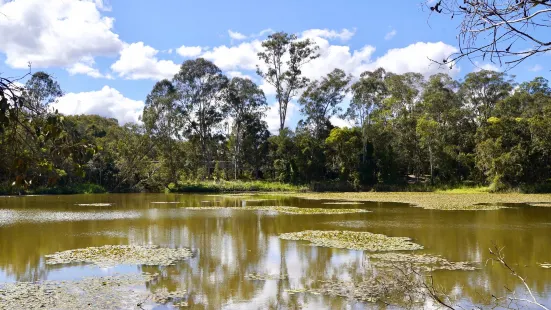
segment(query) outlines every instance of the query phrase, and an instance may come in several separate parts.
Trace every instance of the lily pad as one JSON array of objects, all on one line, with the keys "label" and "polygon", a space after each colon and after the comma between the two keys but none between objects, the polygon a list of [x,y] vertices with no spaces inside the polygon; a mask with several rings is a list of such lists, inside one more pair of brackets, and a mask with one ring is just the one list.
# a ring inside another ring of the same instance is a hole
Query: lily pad
[{"label": "lily pad", "polygon": [[472,263],[466,262],[451,262],[441,256],[426,254],[415,254],[393,253],[379,253],[370,255],[369,258],[372,259],[372,264],[377,267],[381,268],[394,268],[398,265],[402,265],[406,264],[418,270],[426,271],[439,270],[475,270],[476,268]]},{"label": "lily pad", "polygon": [[107,207],[115,205],[112,203],[81,203],[79,204],[75,204],[76,206],[95,207]]},{"label": "lily pad", "polygon": [[205,206],[203,207],[183,207],[184,209],[193,210],[213,210],[228,209],[233,210],[256,211],[273,211],[288,214],[338,214],[361,213],[372,212],[367,210],[361,209],[339,209],[317,208],[304,208],[285,206],[255,206],[235,207],[213,206]]},{"label": "lily pad", "polygon": [[185,303],[185,290],[170,292],[165,288],[158,289],[153,294],[146,288],[146,284],[158,276],[146,273],[141,274],[120,275],[86,278],[75,281],[64,281],[24,282],[4,284],[0,284],[0,310],[16,309],[20,310],[35,309],[61,309],[65,310],[76,309],[142,309],[143,304],[150,308],[171,302],[175,305]]},{"label": "lily pad", "polygon": [[119,265],[150,265],[165,266],[172,265],[177,261],[183,260],[192,257],[192,252],[186,248],[173,249],[169,248],[161,248],[157,246],[118,245],[106,245],[99,247],[91,247],[60,252],[50,255],[46,255],[46,264],[91,263],[103,267],[109,267]]},{"label": "lily pad", "polygon": [[280,234],[279,238],[287,240],[297,240],[310,241],[312,245],[317,246],[336,248],[341,248],[355,250],[362,250],[374,252],[383,251],[391,251],[416,250],[423,249],[423,246],[412,242],[410,238],[406,237],[389,237],[385,235],[366,232],[340,231],[321,231],[310,230],[306,231]]},{"label": "lily pad", "polygon": [[245,278],[251,280],[267,281],[268,280],[285,280],[288,278],[287,275],[271,274],[266,274],[252,273],[246,275]]}]

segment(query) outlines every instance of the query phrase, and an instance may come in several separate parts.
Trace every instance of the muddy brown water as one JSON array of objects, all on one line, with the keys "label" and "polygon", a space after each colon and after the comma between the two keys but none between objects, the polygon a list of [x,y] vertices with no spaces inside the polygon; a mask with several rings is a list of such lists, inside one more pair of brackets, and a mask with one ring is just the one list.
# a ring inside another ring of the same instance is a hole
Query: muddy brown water
[{"label": "muddy brown water", "polygon": [[[359,251],[314,247],[305,242],[280,240],[278,234],[306,230],[342,230],[363,231],[409,237],[426,248],[415,253],[438,254],[451,261],[477,261],[482,269],[474,271],[438,271],[434,273],[435,281],[444,288],[469,300],[477,301],[492,294],[500,296],[508,294],[504,286],[522,291],[520,284],[502,267],[488,263],[489,249],[494,243],[503,247],[508,262],[522,275],[542,303],[551,304],[551,269],[540,268],[539,263],[551,263],[551,208],[512,205],[506,209],[490,211],[450,211],[428,210],[395,203],[365,203],[357,205],[327,205],[320,201],[277,196],[232,197],[194,194],[107,194],[93,195],[15,197],[0,197],[0,282],[56,280],[74,280],[86,277],[126,273],[159,272],[162,278],[146,288],[166,287],[170,290],[184,289],[188,291],[187,301],[190,309],[365,309],[374,306],[343,298],[300,293],[291,295],[286,290],[308,287],[322,280],[359,280],[369,267],[365,252]],[[138,266],[119,266],[112,268],[101,268],[90,265],[45,265],[45,256],[60,251],[109,244],[153,244],[168,247],[190,247],[195,253],[194,258],[166,267]],[[374,212],[336,215],[297,215],[263,211],[223,210],[185,210],[181,206],[207,206],[211,205],[230,206],[254,205],[341,208],[363,208]],[[287,274],[289,279],[261,281],[246,279],[246,274]],[[76,205],[111,202],[112,206],[78,206]],[[246,201],[260,198],[271,198],[265,201]],[[180,202],[169,204],[160,204],[154,202]]]}]

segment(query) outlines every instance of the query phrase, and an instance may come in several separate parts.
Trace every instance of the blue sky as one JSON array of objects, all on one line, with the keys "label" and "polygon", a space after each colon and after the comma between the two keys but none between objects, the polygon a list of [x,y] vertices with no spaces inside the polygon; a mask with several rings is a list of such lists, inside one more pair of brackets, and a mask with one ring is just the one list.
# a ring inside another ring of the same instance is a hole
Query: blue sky
[{"label": "blue sky", "polygon": [[[319,44],[322,57],[304,71],[311,78],[318,78],[337,67],[357,76],[363,71],[382,66],[397,73],[412,71],[420,72],[427,76],[445,70],[431,63],[427,58],[443,58],[456,49],[456,22],[442,16],[429,16],[428,10],[422,8],[421,1],[288,1],[222,1],[68,0],[0,0],[0,34],[0,71],[3,76],[16,76],[26,73],[25,64],[32,61],[33,71],[44,70],[56,77],[67,95],[55,106],[63,113],[92,113],[118,118],[121,123],[138,120],[146,96],[157,79],[172,77],[184,60],[201,56],[209,59],[231,76],[249,76],[263,87],[271,104],[275,103],[272,90],[259,79],[253,71],[260,42],[272,31],[285,31],[313,39]],[[531,58],[510,72],[521,82],[538,76],[549,78],[550,55]],[[448,73],[458,79],[477,68],[465,59]],[[289,124],[293,127],[300,117],[296,104],[291,107]],[[277,115],[273,109],[266,117],[272,129],[277,127]],[[490,63],[479,63],[478,67],[499,69]]]}]

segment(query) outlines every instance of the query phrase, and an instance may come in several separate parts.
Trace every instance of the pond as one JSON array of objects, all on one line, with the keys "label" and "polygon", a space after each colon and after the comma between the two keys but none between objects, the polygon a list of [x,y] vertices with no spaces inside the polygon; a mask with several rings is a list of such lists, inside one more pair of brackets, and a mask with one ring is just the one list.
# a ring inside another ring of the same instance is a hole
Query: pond
[{"label": "pond", "polygon": [[[467,301],[478,303],[492,295],[503,296],[508,294],[506,286],[523,294],[522,284],[500,265],[491,263],[489,249],[495,244],[501,247],[508,263],[525,278],[526,282],[540,302],[548,305],[551,300],[551,269],[543,268],[540,264],[551,263],[551,209],[524,205],[510,205],[505,209],[482,211],[451,211],[429,210],[396,203],[367,202],[354,204],[330,204],[322,200],[306,200],[287,196],[171,194],[107,194],[97,195],[0,197],[0,283],[59,281],[76,281],[75,287],[89,285],[79,281],[90,278],[149,273],[156,278],[141,285],[132,282],[134,290],[182,292],[181,296],[161,305],[159,309],[182,306],[194,309],[356,309],[373,308],[373,304],[349,298],[304,292],[304,288],[314,287],[321,281],[360,281],[371,269],[369,251],[317,246],[305,241],[280,239],[279,235],[310,230],[366,232],[395,237],[409,237],[416,247],[398,253],[439,255],[449,261],[471,263],[477,270],[439,270],[433,272],[434,281],[445,290]],[[80,262],[48,264],[48,255],[63,251],[107,245],[158,246],[162,248],[187,248],[193,255],[164,266],[153,266],[128,263],[123,260],[108,266]],[[307,212],[295,212],[293,208],[278,209],[273,206],[307,208],[360,209],[367,212],[336,212],[329,214],[317,214],[311,209]],[[130,304],[124,306],[129,308],[156,307],[151,303]]]}]

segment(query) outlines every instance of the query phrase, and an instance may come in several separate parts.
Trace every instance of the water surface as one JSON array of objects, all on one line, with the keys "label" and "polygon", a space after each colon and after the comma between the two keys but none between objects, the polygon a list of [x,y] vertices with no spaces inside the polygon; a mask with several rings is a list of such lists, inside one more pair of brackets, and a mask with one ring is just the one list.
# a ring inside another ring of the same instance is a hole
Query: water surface
[{"label": "water surface", "polygon": [[[320,201],[277,196],[267,197],[236,197],[189,194],[108,194],[92,195],[13,197],[0,197],[0,282],[80,279],[89,276],[100,276],[118,273],[159,272],[162,278],[149,288],[166,287],[170,290],[187,289],[190,309],[362,309],[374,306],[340,298],[307,294],[290,294],[284,290],[313,286],[320,280],[360,280],[369,266],[367,255],[361,251],[313,247],[304,242],[279,240],[278,234],[306,230],[341,230],[364,231],[392,236],[404,236],[425,247],[420,253],[438,254],[451,261],[479,261],[481,269],[474,271],[438,271],[433,274],[438,284],[471,300],[480,300],[481,296],[507,294],[505,286],[523,290],[502,266],[485,264],[490,257],[488,250],[494,243],[503,248],[508,262],[527,279],[527,283],[544,303],[551,299],[551,270],[539,267],[538,263],[551,262],[551,209],[516,205],[506,209],[489,211],[450,211],[428,210],[395,203],[365,203],[357,205],[327,205]],[[168,247],[189,247],[195,251],[195,257],[167,267],[121,266],[113,268],[101,268],[88,265],[46,265],[44,256],[60,251],[108,244],[153,244]],[[181,206],[208,206],[214,204],[224,206],[263,205],[338,208],[363,208],[374,212],[337,215],[295,215],[266,211],[223,210],[185,210]],[[251,281],[244,277],[251,273],[288,275],[289,279],[282,281]],[[111,207],[77,206],[91,203],[113,203]],[[271,198],[266,201],[249,201],[259,198]],[[180,202],[167,204],[155,202]]]}]

